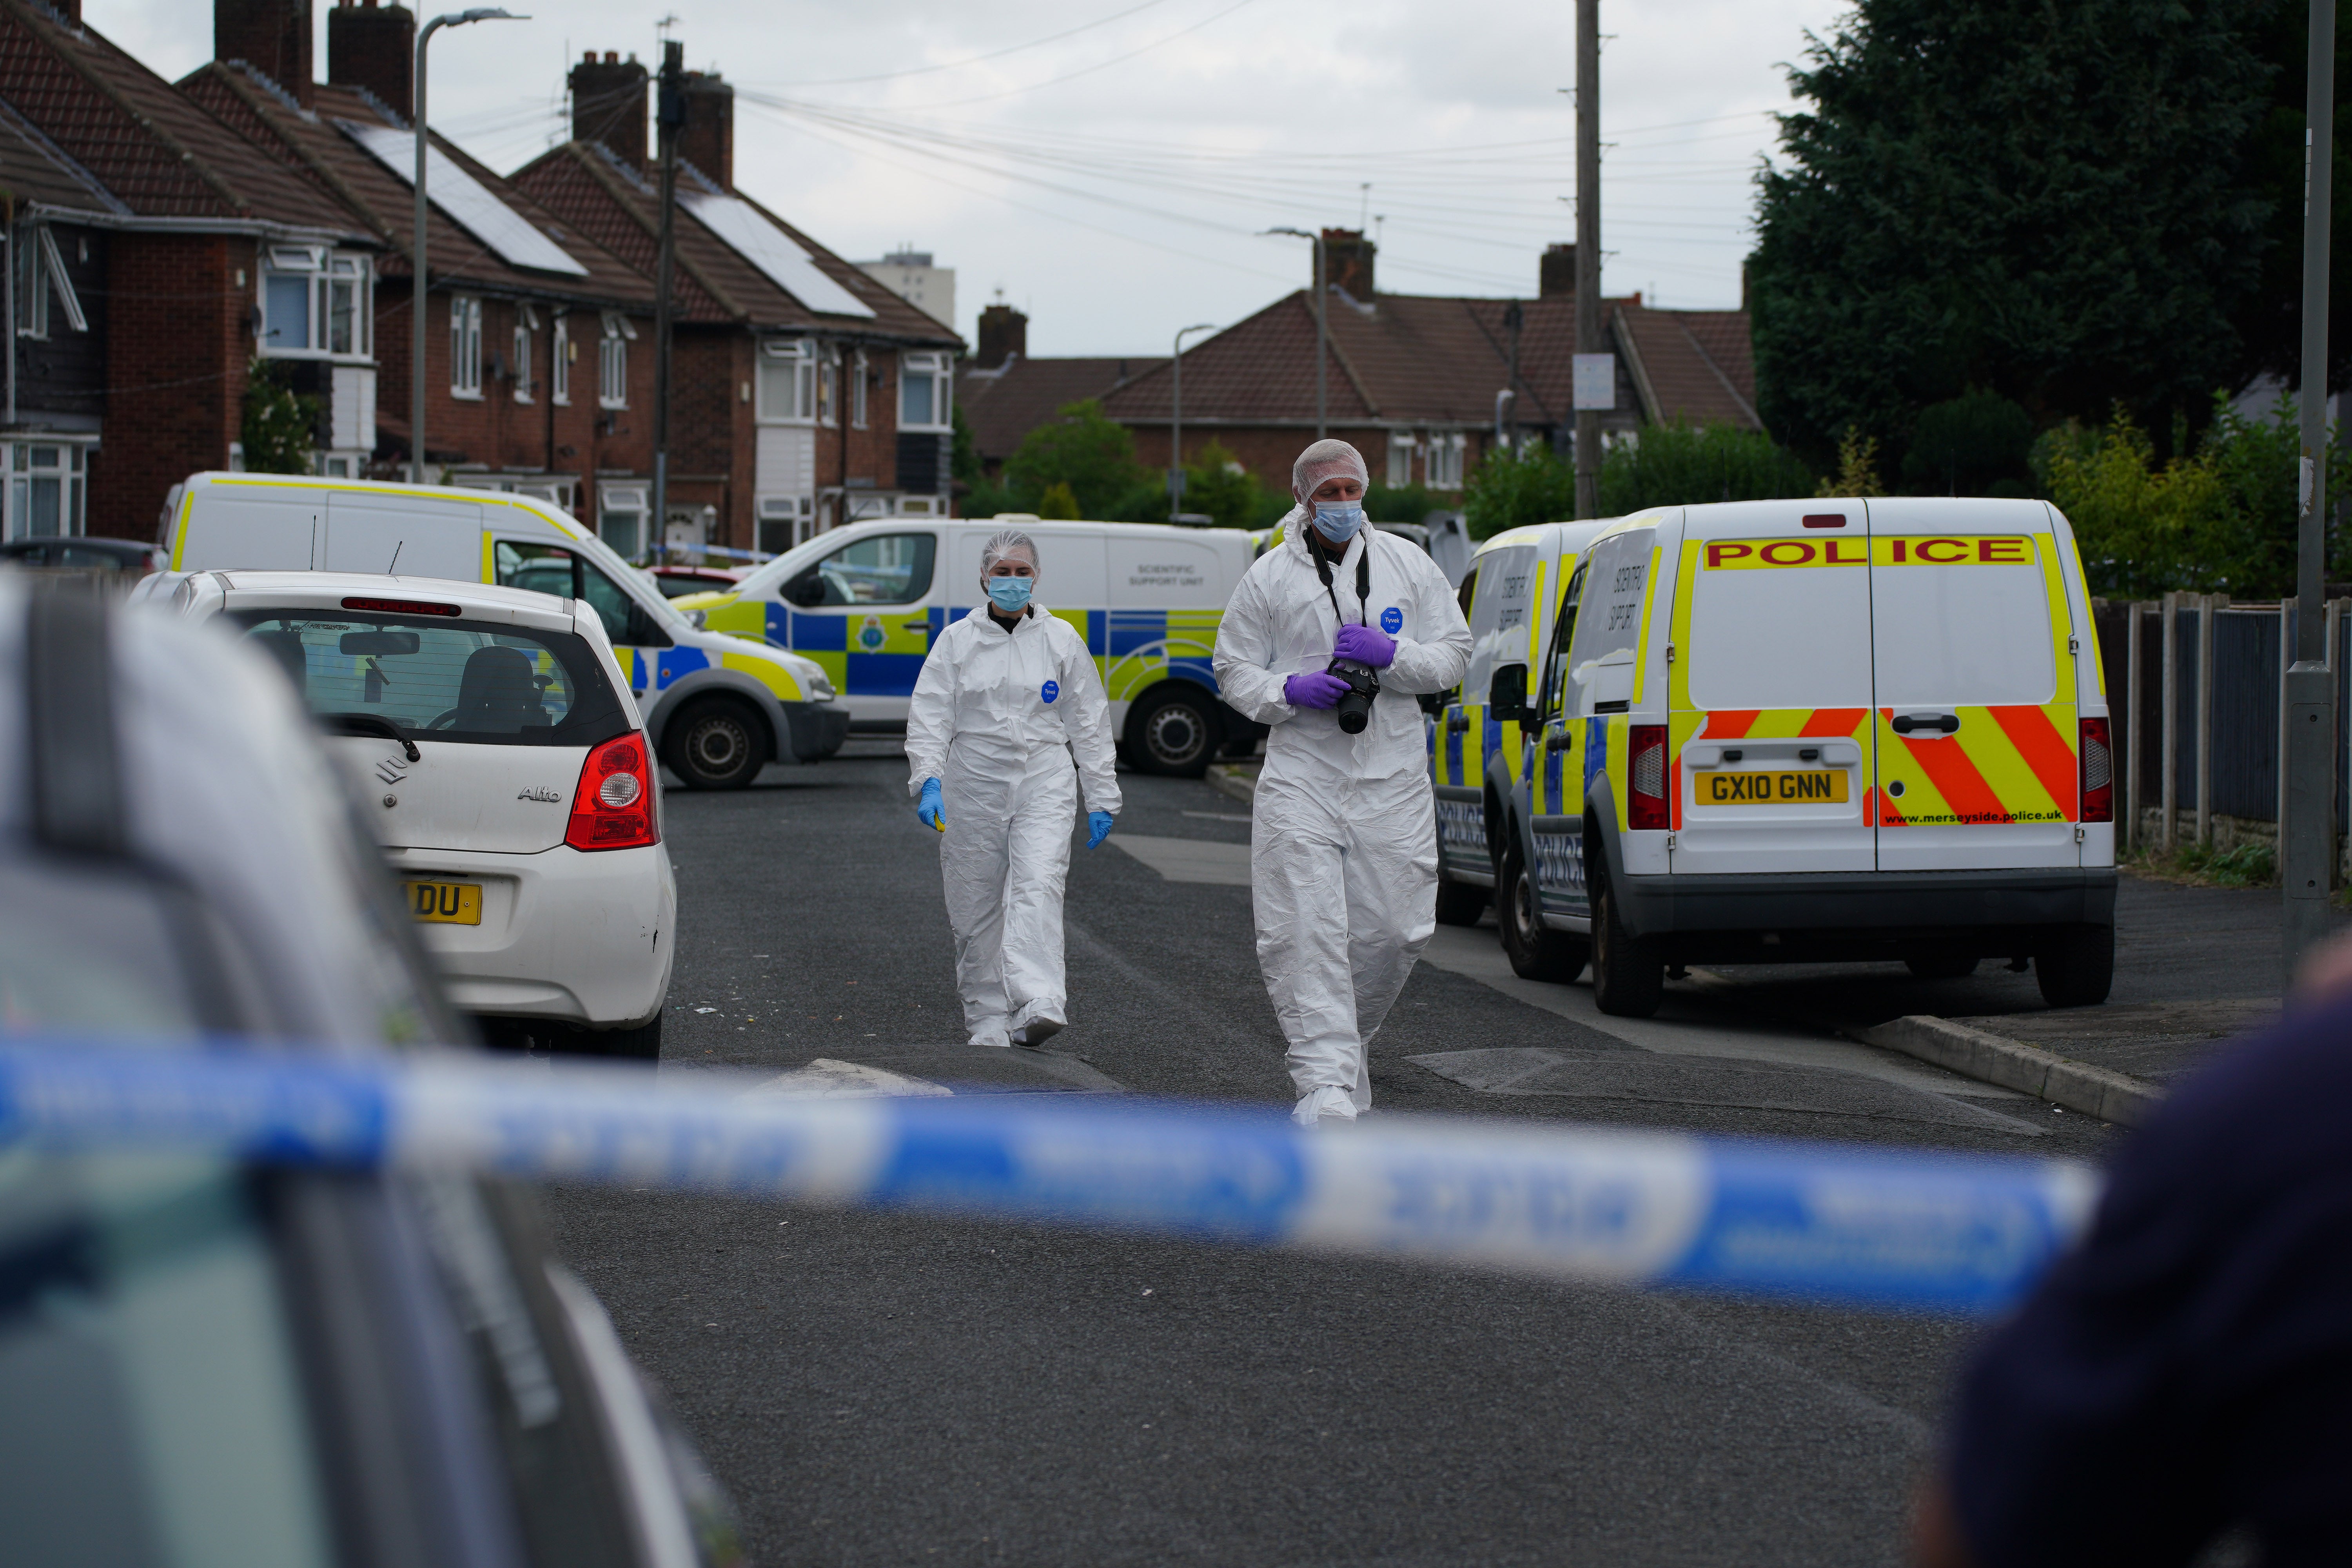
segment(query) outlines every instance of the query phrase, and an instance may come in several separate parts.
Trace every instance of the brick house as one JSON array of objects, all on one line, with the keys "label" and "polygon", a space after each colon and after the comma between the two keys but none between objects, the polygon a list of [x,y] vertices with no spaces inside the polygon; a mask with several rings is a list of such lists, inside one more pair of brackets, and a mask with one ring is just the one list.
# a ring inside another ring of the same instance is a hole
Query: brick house
[{"label": "brick house", "polygon": [[[954,358],[962,344],[951,331],[739,191],[733,183],[733,89],[719,76],[690,72],[677,192],[673,436],[668,491],[675,527],[683,510],[709,519],[708,543],[773,554],[836,524],[879,515],[944,515],[949,510]],[[569,229],[593,237],[649,279],[656,272],[657,177],[648,141],[648,73],[635,62],[591,55],[572,70],[572,139],[518,171],[513,181]]]},{"label": "brick house", "polygon": [[188,472],[236,461],[248,363],[257,347],[269,254],[279,249],[342,258],[371,271],[381,241],[295,172],[267,158],[213,115],[80,21],[79,1],[0,0],[0,180],[6,191],[11,403],[0,437],[8,482],[0,489],[0,523],[8,537],[49,531],[153,539],[167,493]]},{"label": "brick house", "polygon": [[977,347],[958,375],[958,396],[983,476],[1000,481],[1004,464],[1032,430],[1052,420],[1059,408],[1076,401],[1104,399],[1134,378],[1167,364],[1166,358],[1108,356],[1029,359],[1025,342],[1026,315],[1001,302],[982,308],[979,320]]},{"label": "brick house", "polygon": [[[531,494],[565,507],[633,558],[655,542],[649,510],[655,366],[652,289],[640,273],[585,236],[567,229],[523,192],[436,134],[428,181],[425,473],[428,480]],[[415,16],[404,7],[340,3],[329,13],[327,82],[313,82],[309,0],[215,0],[215,59],[182,80],[181,91],[362,227],[375,242],[373,277],[352,281],[373,297],[357,313],[368,329],[348,332],[331,313],[306,331],[299,304],[308,289],[337,289],[344,258],[275,249],[267,257],[260,353],[289,363],[298,387],[330,398],[319,467],[328,474],[404,479],[410,457],[414,132],[408,121]]]}]

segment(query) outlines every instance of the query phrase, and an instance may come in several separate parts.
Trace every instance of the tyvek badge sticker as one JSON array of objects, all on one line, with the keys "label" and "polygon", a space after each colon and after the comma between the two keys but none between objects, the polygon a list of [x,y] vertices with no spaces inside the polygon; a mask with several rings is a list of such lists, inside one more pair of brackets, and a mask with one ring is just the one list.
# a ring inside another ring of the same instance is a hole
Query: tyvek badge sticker
[{"label": "tyvek badge sticker", "polygon": [[858,644],[869,652],[880,650],[887,640],[887,633],[878,616],[868,615],[857,635]]},{"label": "tyvek badge sticker", "polygon": [[1041,687],[1041,695],[1044,702],[1050,705],[1057,700],[1060,689],[1056,681],[1048,679]]},{"label": "tyvek badge sticker", "polygon": [[1401,607],[1391,606],[1383,610],[1380,622],[1382,631],[1392,637],[1401,631],[1403,622],[1403,616]]}]

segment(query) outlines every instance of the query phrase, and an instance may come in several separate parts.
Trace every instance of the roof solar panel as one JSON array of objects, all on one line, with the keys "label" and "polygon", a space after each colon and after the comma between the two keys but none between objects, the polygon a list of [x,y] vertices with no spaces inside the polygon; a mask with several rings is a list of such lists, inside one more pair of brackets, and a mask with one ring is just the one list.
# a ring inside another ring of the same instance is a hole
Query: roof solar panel
[{"label": "roof solar panel", "polygon": [[877,312],[829,276],[777,226],[739,197],[681,190],[677,200],[727,245],[811,310],[824,314],[873,318]]},{"label": "roof solar panel", "polygon": [[[585,277],[588,270],[520,215],[514,211],[437,147],[427,146],[427,197],[432,204],[510,264],[529,269]],[[411,132],[383,126],[338,121],[340,128],[405,183],[413,183],[415,142]]]}]

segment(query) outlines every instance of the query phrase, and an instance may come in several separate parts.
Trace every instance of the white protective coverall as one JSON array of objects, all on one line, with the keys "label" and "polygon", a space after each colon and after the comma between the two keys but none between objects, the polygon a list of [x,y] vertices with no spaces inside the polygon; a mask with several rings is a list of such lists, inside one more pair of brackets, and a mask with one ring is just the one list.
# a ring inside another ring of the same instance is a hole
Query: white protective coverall
[{"label": "white protective coverall", "polygon": [[[1229,603],[1218,633],[1213,666],[1223,700],[1271,730],[1255,797],[1251,863],[1257,952],[1270,997],[1287,1042],[1287,1065],[1302,1103],[1325,1087],[1343,1091],[1356,1111],[1370,1106],[1367,1048],[1435,927],[1436,837],[1423,716],[1413,698],[1455,687],[1466,668],[1472,640],[1452,587],[1424,551],[1366,525],[1349,543],[1327,592],[1305,542],[1310,512],[1296,507],[1284,521],[1284,541],[1252,565]],[[1340,730],[1335,711],[1290,706],[1283,693],[1287,676],[1328,667],[1338,631],[1338,612],[1388,632],[1396,646],[1365,731],[1352,737]],[[1370,552],[1370,595],[1356,598],[1358,562]]]},{"label": "white protective coverall", "polygon": [[1087,808],[1116,814],[1120,807],[1108,704],[1090,654],[1078,632],[1033,602],[1009,636],[980,605],[943,631],[926,658],[912,695],[906,733],[912,796],[929,777],[942,780],[941,869],[966,1023],[971,1043],[1001,1046],[1034,1018],[1066,1022],[1063,904],[1076,805],[1076,774],[1083,774]]}]

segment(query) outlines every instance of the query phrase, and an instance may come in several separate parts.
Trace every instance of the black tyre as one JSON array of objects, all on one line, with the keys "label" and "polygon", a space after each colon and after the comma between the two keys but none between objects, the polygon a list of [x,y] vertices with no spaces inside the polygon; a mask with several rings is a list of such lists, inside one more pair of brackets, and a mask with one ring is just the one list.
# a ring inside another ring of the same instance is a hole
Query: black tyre
[{"label": "black tyre", "polygon": [[1441,858],[1437,882],[1435,917],[1439,923],[1458,926],[1475,926],[1492,901],[1491,890],[1454,880],[1449,874]]},{"label": "black tyre", "polygon": [[767,735],[757,716],[741,701],[729,698],[704,698],[689,703],[666,726],[661,747],[662,759],[688,788],[706,790],[734,790],[747,786],[768,760]]},{"label": "black tyre", "polygon": [[1612,889],[1605,879],[1596,883],[1593,910],[1592,967],[1596,1005],[1602,1013],[1619,1016],[1645,1017],[1654,1015],[1662,1003],[1665,967],[1654,940],[1636,937],[1624,928]]},{"label": "black tyre", "polygon": [[1507,849],[1498,883],[1497,914],[1502,944],[1515,973],[1523,978],[1564,984],[1572,984],[1586,966],[1590,952],[1588,942],[1572,934],[1550,930],[1542,923],[1537,886],[1516,843]]},{"label": "black tyre", "polygon": [[653,1062],[660,1058],[663,1014],[657,1013],[653,1019],[634,1028],[592,1032],[586,1037],[595,1053],[613,1058]]},{"label": "black tyre", "polygon": [[1215,750],[1218,732],[1204,700],[1178,691],[1149,698],[1130,717],[1128,727],[1129,763],[1139,772],[1155,775],[1198,778],[1203,776]]},{"label": "black tyre", "polygon": [[2072,928],[2034,954],[2034,967],[2039,988],[2046,1003],[2053,1008],[2085,1006],[2103,1004],[2111,993],[2114,967],[2114,927],[2101,925]]},{"label": "black tyre", "polygon": [[1905,963],[1912,974],[1921,979],[1944,980],[1963,978],[1973,974],[1981,961],[1977,956],[1941,952],[1913,955],[1906,958]]}]

